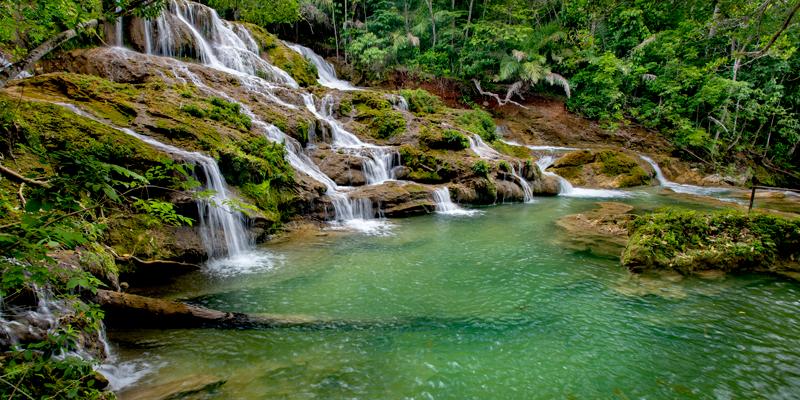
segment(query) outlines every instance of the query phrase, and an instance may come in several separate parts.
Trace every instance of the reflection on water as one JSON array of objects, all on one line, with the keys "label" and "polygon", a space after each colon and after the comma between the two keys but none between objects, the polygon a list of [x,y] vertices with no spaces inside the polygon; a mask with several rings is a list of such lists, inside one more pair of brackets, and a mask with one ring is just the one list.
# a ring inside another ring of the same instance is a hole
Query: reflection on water
[{"label": "reflection on water", "polygon": [[[231,312],[300,314],[350,321],[329,329],[114,331],[110,336],[120,344],[122,361],[157,362],[161,369],[135,384],[142,388],[203,375],[228,380],[211,397],[223,399],[303,398],[422,399],[679,398],[790,398],[800,392],[800,287],[796,282],[763,276],[688,278],[665,276],[632,277],[613,260],[563,249],[554,239],[555,220],[563,215],[592,209],[593,201],[583,199],[543,198],[532,204],[486,208],[468,219],[437,215],[393,221],[392,235],[333,234],[329,236],[313,236],[268,246],[264,250],[281,259],[273,267],[237,275],[190,275],[166,289],[168,296]],[[661,205],[650,196],[637,196],[624,200],[640,207],[653,208]]]}]

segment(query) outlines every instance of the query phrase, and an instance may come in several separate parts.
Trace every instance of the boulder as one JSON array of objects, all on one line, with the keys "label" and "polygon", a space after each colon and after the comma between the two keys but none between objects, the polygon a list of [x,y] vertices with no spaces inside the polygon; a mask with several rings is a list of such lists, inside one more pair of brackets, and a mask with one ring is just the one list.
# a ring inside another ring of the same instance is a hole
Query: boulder
[{"label": "boulder", "polygon": [[379,211],[383,216],[390,217],[404,217],[432,213],[435,209],[435,203],[432,199],[432,189],[429,187],[413,183],[390,181],[379,185],[363,186],[350,193],[350,199],[371,199],[374,209]]},{"label": "boulder", "polygon": [[559,219],[556,224],[564,234],[560,240],[567,247],[581,251],[590,251],[595,254],[618,257],[628,241],[628,224],[635,219],[635,215],[631,214],[633,207],[626,204],[615,202],[597,202],[598,208],[582,213],[568,215]]},{"label": "boulder", "polygon": [[654,173],[651,167],[637,156],[616,150],[578,150],[566,154],[555,162],[549,170],[568,180],[575,186],[614,189],[650,184]]},{"label": "boulder", "polygon": [[363,158],[359,156],[324,148],[318,148],[312,153],[313,161],[319,166],[320,170],[332,179],[337,185],[346,186],[361,186],[366,184],[366,178],[362,171],[363,165]]}]

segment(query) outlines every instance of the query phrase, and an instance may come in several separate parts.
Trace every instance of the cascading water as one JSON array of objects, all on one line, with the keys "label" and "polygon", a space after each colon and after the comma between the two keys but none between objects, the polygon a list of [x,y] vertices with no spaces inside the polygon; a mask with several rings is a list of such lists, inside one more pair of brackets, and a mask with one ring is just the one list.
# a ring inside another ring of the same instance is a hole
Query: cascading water
[{"label": "cascading water", "polygon": [[533,191],[529,183],[518,171],[522,170],[522,166],[518,165],[516,169],[513,164],[509,164],[510,168],[510,172],[516,179],[523,191],[524,199],[524,203],[533,203],[534,201]]},{"label": "cascading water", "polygon": [[498,159],[502,157],[501,154],[496,151],[487,145],[478,134],[468,135],[468,139],[470,144],[470,148],[475,154],[481,158],[488,159]]},{"label": "cascading water", "polygon": [[[668,180],[664,175],[660,167],[651,157],[639,154],[640,158],[652,166],[655,172],[657,181],[658,181],[660,186],[667,188],[677,193],[705,196],[711,196],[729,193],[733,190],[729,188],[713,187],[704,187],[692,185],[676,183]],[[730,199],[722,199],[725,200],[732,200]]]},{"label": "cascading water", "polygon": [[400,165],[399,153],[393,148],[378,146],[363,142],[355,135],[345,129],[333,116],[334,99],[330,94],[322,98],[320,109],[317,109],[313,95],[306,93],[302,95],[307,109],[320,121],[326,124],[330,129],[332,137],[332,147],[348,150],[353,154],[361,156],[364,160],[363,171],[368,185],[372,185],[395,179],[394,168]]},{"label": "cascading water", "polygon": [[559,196],[568,197],[597,198],[610,198],[631,197],[630,193],[619,190],[600,189],[578,188],[574,187],[569,181],[559,175],[546,170],[555,162],[555,157],[551,155],[547,155],[539,158],[536,162],[543,174],[549,176],[553,177],[559,181]]},{"label": "cascading water", "polygon": [[451,215],[471,215],[477,212],[476,210],[465,210],[452,202],[449,187],[443,187],[437,188],[432,192],[432,196],[435,203],[435,209],[437,213]]},{"label": "cascading water", "polygon": [[[151,37],[146,40],[157,44],[151,54],[172,57],[192,56],[208,66],[229,72],[263,77],[290,88],[299,88],[298,84],[289,74],[265,61],[260,57],[257,43],[249,32],[221,19],[214,9],[197,3],[181,0],[169,0],[167,10],[156,19],[155,37]],[[183,54],[185,32],[192,38],[193,54]]]},{"label": "cascading water", "polygon": [[309,48],[298,44],[286,43],[289,48],[300,54],[312,63],[317,68],[318,74],[318,82],[323,86],[334,89],[345,91],[362,90],[343,80],[338,79],[333,65],[328,62]]},{"label": "cascading water", "polygon": [[127,128],[118,127],[101,120],[70,104],[59,104],[81,116],[88,118],[105,125],[125,134],[136,138],[159,150],[190,162],[199,168],[205,183],[203,191],[211,194],[197,201],[199,210],[201,234],[210,258],[218,258],[224,256],[232,257],[241,256],[252,246],[245,227],[244,216],[238,211],[231,208],[233,199],[228,190],[223,176],[215,160],[205,155],[195,152],[186,151],[170,145],[162,143],[148,136],[142,135]]},{"label": "cascading water", "polygon": [[525,147],[529,149],[534,151],[555,152],[566,152],[570,151],[581,150],[578,148],[557,146],[551,146],[539,145],[541,146],[533,145],[525,145],[511,140],[499,139],[504,143],[509,145],[521,147]]},{"label": "cascading water", "polygon": [[402,112],[409,112],[409,105],[407,100],[403,95],[394,94],[389,96],[389,99],[395,109]]},{"label": "cascading water", "polygon": [[[468,137],[471,150],[482,159],[496,160],[502,158],[501,154],[486,144],[479,135],[474,134],[469,136]],[[533,192],[529,183],[519,172],[519,170],[509,163],[510,169],[509,173],[514,177],[523,191],[523,201],[526,203],[530,203],[534,202]]]}]

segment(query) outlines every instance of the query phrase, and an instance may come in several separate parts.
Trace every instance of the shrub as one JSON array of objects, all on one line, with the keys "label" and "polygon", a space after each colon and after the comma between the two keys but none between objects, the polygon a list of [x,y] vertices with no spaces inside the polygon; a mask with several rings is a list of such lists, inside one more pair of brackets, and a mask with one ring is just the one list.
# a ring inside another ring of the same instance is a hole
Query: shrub
[{"label": "shrub", "polygon": [[496,126],[494,121],[490,114],[482,110],[471,110],[460,115],[457,119],[457,121],[463,129],[464,129],[479,135],[485,142],[492,142],[498,139],[496,132]]},{"label": "shrub", "polygon": [[407,101],[409,105],[409,111],[417,114],[430,113],[434,113],[440,110],[443,106],[441,100],[436,96],[422,89],[415,89],[411,90],[401,90],[400,93]]},{"label": "shrub", "polygon": [[471,168],[476,175],[484,177],[488,177],[488,175],[491,170],[491,166],[484,160],[479,160],[473,164]]},{"label": "shrub", "polygon": [[800,258],[800,220],[760,214],[746,214],[736,211],[704,213],[695,211],[667,210],[637,218],[630,226],[630,239],[621,259],[623,265],[634,271],[650,269],[670,269],[685,274],[707,269],[718,269],[726,271],[745,271],[780,270],[792,265],[797,268],[796,264],[791,261]]}]

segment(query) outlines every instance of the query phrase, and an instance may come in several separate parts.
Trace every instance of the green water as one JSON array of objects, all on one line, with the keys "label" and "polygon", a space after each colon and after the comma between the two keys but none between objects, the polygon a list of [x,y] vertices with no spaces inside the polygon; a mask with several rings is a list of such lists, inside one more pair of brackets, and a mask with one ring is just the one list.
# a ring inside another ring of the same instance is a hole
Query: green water
[{"label": "green water", "polygon": [[[299,314],[363,322],[333,329],[114,331],[110,338],[118,343],[122,361],[147,363],[159,368],[133,386],[147,387],[197,374],[211,375],[228,380],[211,398],[228,399],[380,399],[721,398],[794,398],[800,395],[800,284],[767,276],[730,277],[714,280],[643,279],[631,276],[614,260],[583,251],[565,250],[553,222],[560,216],[593,208],[590,200],[554,198],[527,205],[508,205],[484,209],[481,215],[470,217],[428,216],[395,221],[391,236],[338,235],[289,241],[263,248],[281,259],[271,271],[222,278],[199,274],[188,276],[166,289],[170,296],[226,311]],[[656,206],[649,198],[630,201],[639,205]]]}]

